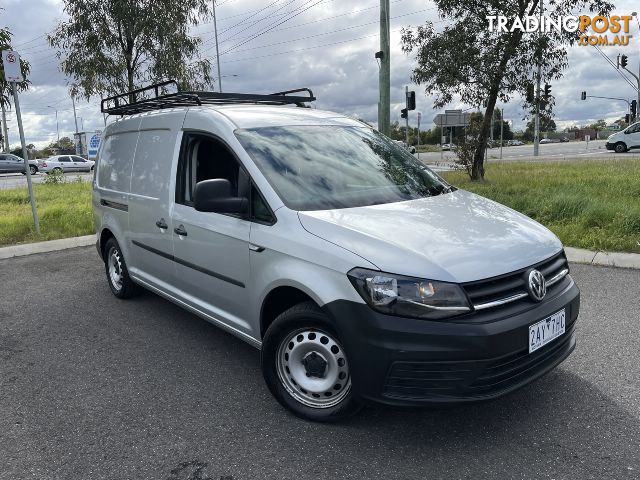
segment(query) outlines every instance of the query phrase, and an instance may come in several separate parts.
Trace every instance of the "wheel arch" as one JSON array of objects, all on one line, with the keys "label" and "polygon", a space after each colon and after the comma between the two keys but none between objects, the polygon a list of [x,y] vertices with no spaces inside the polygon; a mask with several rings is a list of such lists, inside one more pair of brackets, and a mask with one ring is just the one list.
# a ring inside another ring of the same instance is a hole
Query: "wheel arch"
[{"label": "wheel arch", "polygon": [[260,312],[260,338],[263,338],[268,328],[275,319],[282,313],[293,306],[306,301],[311,301],[320,306],[316,300],[311,295],[299,288],[288,285],[282,285],[274,288],[266,295],[262,302]]}]

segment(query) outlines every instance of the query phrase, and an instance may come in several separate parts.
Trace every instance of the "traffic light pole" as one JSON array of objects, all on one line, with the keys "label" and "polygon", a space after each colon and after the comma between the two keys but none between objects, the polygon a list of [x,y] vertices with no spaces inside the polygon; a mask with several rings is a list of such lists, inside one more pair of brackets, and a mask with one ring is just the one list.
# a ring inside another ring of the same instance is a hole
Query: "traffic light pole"
[{"label": "traffic light pole", "polygon": [[405,140],[405,144],[408,148],[409,145],[408,140],[408,135],[409,123],[408,119],[409,103],[409,93],[408,86],[406,86],[405,89],[405,107],[407,111],[406,120]]},{"label": "traffic light pole", "polygon": [[[539,145],[540,137],[539,139],[540,129],[540,108],[541,78],[542,72],[541,59],[542,53],[540,50],[538,53],[539,57],[538,58],[536,86],[536,112],[535,116],[534,137],[534,156],[539,156]],[[540,0],[540,17],[542,18],[544,13],[543,6],[543,0]]]},{"label": "traffic light pole", "polygon": [[[640,69],[639,71],[639,75],[635,74],[625,67],[622,68],[626,71],[636,79],[637,85],[637,105],[640,106]],[[636,112],[636,115],[633,121],[637,121],[639,117],[638,112]]]}]

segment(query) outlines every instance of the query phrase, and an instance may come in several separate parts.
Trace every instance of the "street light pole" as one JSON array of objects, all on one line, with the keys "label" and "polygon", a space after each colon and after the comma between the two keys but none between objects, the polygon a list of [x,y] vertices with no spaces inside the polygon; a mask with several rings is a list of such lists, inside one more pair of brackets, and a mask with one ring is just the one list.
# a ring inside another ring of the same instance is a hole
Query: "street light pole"
[{"label": "street light pole", "polygon": [[2,129],[3,141],[3,145],[0,145],[0,149],[4,150],[5,153],[9,153],[9,144],[7,126],[6,113],[4,103],[0,102],[2,117]]},{"label": "street light pole", "polygon": [[54,109],[55,113],[56,123],[57,137],[58,147],[59,145],[60,139],[59,132],[58,113],[57,108],[50,106],[47,107],[53,109]]}]

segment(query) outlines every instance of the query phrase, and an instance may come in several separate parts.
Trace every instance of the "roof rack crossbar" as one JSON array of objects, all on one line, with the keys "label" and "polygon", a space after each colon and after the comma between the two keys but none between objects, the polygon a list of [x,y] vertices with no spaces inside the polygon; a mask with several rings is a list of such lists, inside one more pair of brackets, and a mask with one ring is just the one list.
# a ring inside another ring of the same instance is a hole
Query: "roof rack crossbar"
[{"label": "roof rack crossbar", "polygon": [[[294,104],[300,106],[316,99],[310,89],[304,88],[268,94],[225,93],[217,92],[189,91],[180,91],[176,81],[167,81],[103,99],[101,103],[101,111],[110,115],[128,115],[156,110],[176,107],[197,106],[208,104],[222,105],[227,104],[258,104],[277,105]],[[162,92],[171,89],[175,89],[175,93],[162,94]],[[290,95],[304,92],[308,95]],[[149,98],[137,99],[145,96]],[[136,99],[130,103],[131,98]]]}]

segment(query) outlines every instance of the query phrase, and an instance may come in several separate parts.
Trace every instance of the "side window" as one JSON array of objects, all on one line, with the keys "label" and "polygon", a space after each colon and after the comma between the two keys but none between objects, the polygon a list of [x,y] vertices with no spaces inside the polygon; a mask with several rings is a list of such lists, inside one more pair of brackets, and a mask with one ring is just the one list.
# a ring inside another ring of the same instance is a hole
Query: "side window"
[{"label": "side window", "polygon": [[176,202],[191,206],[193,205],[193,193],[198,182],[210,179],[227,179],[231,184],[231,195],[245,195],[248,187],[248,178],[240,168],[238,163],[231,151],[221,142],[208,136],[197,134],[184,134],[177,174],[176,191]]},{"label": "side window", "polygon": [[68,156],[62,156],[58,158],[58,160],[59,162],[66,163],[70,162],[70,160]]},{"label": "side window", "polygon": [[75,156],[73,156],[71,157],[72,161],[77,162],[85,162],[85,160],[81,157]]},{"label": "side window", "polygon": [[251,220],[262,223],[272,224],[275,223],[275,218],[267,204],[257,189],[253,184],[251,190]]}]

